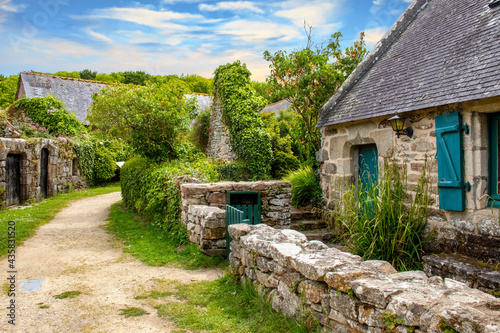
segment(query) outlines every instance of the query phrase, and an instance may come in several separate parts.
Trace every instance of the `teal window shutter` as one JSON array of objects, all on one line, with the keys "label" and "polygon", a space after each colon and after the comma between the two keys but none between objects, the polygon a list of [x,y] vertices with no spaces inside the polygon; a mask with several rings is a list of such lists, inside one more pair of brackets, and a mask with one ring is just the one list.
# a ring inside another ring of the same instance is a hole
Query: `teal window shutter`
[{"label": "teal window shutter", "polygon": [[438,171],[439,208],[446,210],[461,211],[465,211],[465,189],[463,173],[464,173],[463,153],[461,117],[457,111],[456,113],[446,114],[435,117]]}]

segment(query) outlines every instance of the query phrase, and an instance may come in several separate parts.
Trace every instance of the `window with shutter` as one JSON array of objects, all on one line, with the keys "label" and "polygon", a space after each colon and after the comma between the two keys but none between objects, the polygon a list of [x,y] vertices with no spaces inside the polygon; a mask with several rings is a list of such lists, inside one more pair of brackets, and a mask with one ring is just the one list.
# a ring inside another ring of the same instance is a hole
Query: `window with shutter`
[{"label": "window with shutter", "polygon": [[444,210],[465,211],[465,189],[463,173],[464,170],[463,163],[462,126],[460,113],[454,113],[436,116],[435,120],[436,126],[436,135],[438,170],[439,207]]},{"label": "window with shutter", "polygon": [[490,196],[489,205],[495,207],[500,207],[500,167],[499,169],[500,151],[499,149],[500,145],[500,134],[499,129],[500,117],[500,113],[497,113],[490,116],[488,120],[489,126],[489,195]]}]

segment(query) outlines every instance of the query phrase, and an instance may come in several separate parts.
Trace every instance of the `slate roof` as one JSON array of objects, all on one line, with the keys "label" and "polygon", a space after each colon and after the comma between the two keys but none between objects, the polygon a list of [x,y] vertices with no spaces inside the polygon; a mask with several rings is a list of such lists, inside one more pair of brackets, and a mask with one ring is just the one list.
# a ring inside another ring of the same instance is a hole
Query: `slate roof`
[{"label": "slate roof", "polygon": [[92,95],[98,92],[107,85],[102,82],[61,77],[57,76],[22,72],[20,76],[16,100],[25,96],[29,98],[36,97],[43,97],[49,94],[55,97],[64,103],[70,112],[74,112],[80,121],[84,122],[87,116],[87,110],[90,106],[92,102]]},{"label": "slate roof", "polygon": [[500,6],[492,9],[488,5],[490,0],[415,0],[350,76],[342,86],[321,109],[318,127],[400,113],[454,103],[500,96]]},{"label": "slate roof", "polygon": [[290,107],[291,103],[285,99],[280,101],[267,105],[261,110],[261,113],[269,113],[273,112],[278,116],[280,111],[284,111],[288,109]]}]

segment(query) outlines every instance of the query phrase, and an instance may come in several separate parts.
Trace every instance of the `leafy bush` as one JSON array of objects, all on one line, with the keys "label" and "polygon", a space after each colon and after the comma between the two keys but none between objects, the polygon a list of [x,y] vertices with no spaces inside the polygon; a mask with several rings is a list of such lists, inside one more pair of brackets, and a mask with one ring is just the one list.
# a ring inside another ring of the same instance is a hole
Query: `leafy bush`
[{"label": "leafy bush", "polygon": [[272,176],[276,179],[281,179],[289,173],[296,170],[300,168],[300,163],[298,159],[294,155],[280,151],[276,151],[274,154],[274,157],[271,169]]},{"label": "leafy bush", "polygon": [[238,161],[228,163],[222,163],[217,166],[217,170],[221,181],[244,181],[250,179],[250,174],[247,165]]},{"label": "leafy bush", "polygon": [[214,82],[216,94],[216,98],[220,99],[223,106],[223,120],[228,128],[232,146],[238,157],[247,164],[250,172],[254,179],[262,179],[267,178],[270,172],[270,167],[272,156],[270,137],[264,128],[261,120],[259,111],[265,104],[265,100],[257,95],[251,84],[250,77],[250,73],[244,64],[237,62],[220,66],[216,69]]},{"label": "leafy bush", "polygon": [[88,140],[81,140],[74,148],[78,158],[78,165],[80,172],[85,178],[90,186],[94,186],[98,184],[101,184],[114,178],[117,167],[113,158],[113,153],[100,142]]},{"label": "leafy bush", "polygon": [[211,110],[205,110],[200,113],[195,119],[193,123],[193,128],[191,134],[191,141],[204,152],[207,150],[209,134],[209,130]]},{"label": "leafy bush", "polygon": [[367,260],[372,259],[385,260],[389,262],[397,269],[402,271],[422,268],[421,258],[423,254],[423,247],[429,239],[422,235],[427,223],[427,213],[429,201],[429,185],[426,175],[425,168],[418,182],[414,195],[408,193],[406,165],[401,168],[394,158],[391,162],[385,161],[383,170],[379,176],[378,184],[370,185],[361,183],[356,186],[342,181],[336,185],[340,197],[335,207],[335,222],[345,228],[348,246],[357,254]]},{"label": "leafy bush", "polygon": [[181,183],[175,183],[178,176],[190,176],[198,178],[204,181],[212,181],[217,178],[217,174],[215,170],[215,166],[205,160],[201,160],[191,163],[174,162],[158,164],[146,158],[134,158],[125,163],[121,170],[121,175],[122,197],[125,205],[129,208],[133,209],[149,222],[161,226],[165,231],[173,233],[173,237],[177,237],[182,240],[185,236],[185,230],[181,228],[180,217],[180,210],[181,200],[179,188]]},{"label": "leafy bush", "polygon": [[115,176],[115,172],[117,168],[117,166],[114,161],[109,150],[102,145],[98,144],[95,148],[94,174],[96,184],[100,184],[105,182],[111,179]]},{"label": "leafy bush", "polygon": [[317,177],[311,167],[307,166],[308,167],[303,167],[295,171],[290,172],[284,179],[292,183],[291,189],[292,193],[292,206],[299,207],[306,206],[311,203],[318,206],[321,204],[322,198],[322,191],[319,185]]},{"label": "leafy bush", "polygon": [[147,83],[146,86],[131,86],[118,84],[101,90],[99,94],[94,95],[94,101],[88,113],[88,120],[93,125],[117,138],[122,138],[128,141],[138,154],[159,161],[163,161],[177,158],[177,147],[183,139],[183,134],[187,131],[189,123],[189,110],[190,104],[184,100],[185,91],[180,87],[174,84],[168,84],[162,85]]},{"label": "leafy bush", "polygon": [[74,114],[70,113],[64,108],[64,104],[53,96],[47,95],[46,97],[24,98],[19,100],[14,103],[15,108],[24,110],[34,123],[39,124],[47,129],[50,134],[56,136],[60,136],[64,135],[69,136],[79,136],[87,133],[87,130]]}]

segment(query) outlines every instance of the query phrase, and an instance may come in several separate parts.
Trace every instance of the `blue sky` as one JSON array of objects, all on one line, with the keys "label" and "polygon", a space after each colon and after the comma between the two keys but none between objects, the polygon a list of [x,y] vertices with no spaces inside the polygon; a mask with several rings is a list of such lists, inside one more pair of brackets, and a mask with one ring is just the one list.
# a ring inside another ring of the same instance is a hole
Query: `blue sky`
[{"label": "blue sky", "polygon": [[266,49],[272,53],[279,50],[293,51],[305,46],[304,19],[313,27],[314,40],[319,44],[326,41],[333,32],[342,31],[342,47],[350,45],[358,38],[361,31],[365,31],[368,49],[374,45],[407,7],[412,0],[311,0],[307,1],[285,0],[243,1],[169,0],[146,1],[109,0],[0,0],[0,74],[11,75],[30,70],[45,72],[68,71],[78,71],[87,68],[100,72],[111,72],[131,70],[141,70],[153,75],[182,74],[197,74],[208,78],[219,65],[239,60],[247,64],[254,80],[263,81],[269,72],[269,65],[263,58],[263,53]]}]

